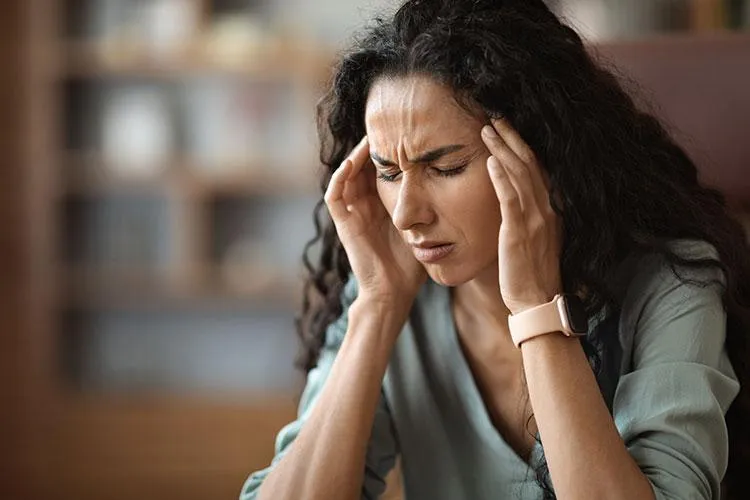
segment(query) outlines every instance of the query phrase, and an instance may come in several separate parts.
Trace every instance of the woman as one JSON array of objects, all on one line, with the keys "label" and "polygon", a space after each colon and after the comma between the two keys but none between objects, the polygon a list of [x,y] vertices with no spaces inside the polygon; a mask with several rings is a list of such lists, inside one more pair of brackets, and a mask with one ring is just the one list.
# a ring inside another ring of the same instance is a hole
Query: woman
[{"label": "woman", "polygon": [[750,326],[750,252],[740,228],[727,214],[721,195],[698,184],[696,167],[653,117],[638,111],[612,75],[593,63],[575,32],[561,23],[540,0],[472,1],[411,0],[390,19],[380,19],[338,66],[332,87],[319,106],[325,197],[319,208],[327,208],[332,222],[319,226],[320,262],[312,266],[299,328],[308,349],[308,377],[297,420],[280,431],[272,466],[249,476],[242,499],[378,498],[386,475],[400,455],[406,499],[679,499],[750,498],[738,474],[750,469],[741,418],[748,415],[746,340]]}]

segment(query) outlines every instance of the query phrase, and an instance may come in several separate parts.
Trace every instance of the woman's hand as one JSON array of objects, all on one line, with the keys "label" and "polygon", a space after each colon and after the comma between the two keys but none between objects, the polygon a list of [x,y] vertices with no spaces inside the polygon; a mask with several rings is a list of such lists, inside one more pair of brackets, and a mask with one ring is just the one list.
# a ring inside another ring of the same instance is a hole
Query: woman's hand
[{"label": "woman's hand", "polygon": [[502,220],[499,235],[498,252],[499,281],[502,297],[511,314],[517,314],[524,310],[550,301],[557,293],[561,293],[560,260],[562,241],[562,225],[559,216],[553,211],[549,199],[549,189],[540,165],[531,149],[505,119],[498,119],[483,128],[482,136],[491,154],[487,161],[487,168],[501,207]]},{"label": "woman's hand", "polygon": [[374,167],[369,158],[370,153],[368,140],[366,136],[352,151],[348,157],[333,174],[324,198],[336,228],[337,233],[347,254],[353,272],[359,284],[359,296],[408,309],[426,277],[426,273],[394,226],[376,191]]}]

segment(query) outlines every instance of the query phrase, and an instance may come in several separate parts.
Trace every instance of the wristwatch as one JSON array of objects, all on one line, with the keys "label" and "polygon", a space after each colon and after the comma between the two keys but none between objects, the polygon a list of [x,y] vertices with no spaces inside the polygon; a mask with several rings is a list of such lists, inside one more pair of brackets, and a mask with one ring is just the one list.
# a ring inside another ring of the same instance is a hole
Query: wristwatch
[{"label": "wristwatch", "polygon": [[579,297],[573,294],[558,294],[550,302],[525,310],[518,314],[509,316],[508,322],[511,336],[516,347],[520,347],[523,342],[541,335],[559,332],[569,337],[578,337],[586,335],[588,328],[588,319],[582,302]]}]

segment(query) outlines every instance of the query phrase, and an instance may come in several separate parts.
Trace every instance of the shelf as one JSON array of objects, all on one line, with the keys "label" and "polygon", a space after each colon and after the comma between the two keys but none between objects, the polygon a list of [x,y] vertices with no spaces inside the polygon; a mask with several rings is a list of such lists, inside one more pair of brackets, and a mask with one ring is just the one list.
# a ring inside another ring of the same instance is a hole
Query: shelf
[{"label": "shelf", "polygon": [[251,306],[295,306],[301,297],[302,282],[291,283],[278,277],[279,272],[245,269],[241,273],[263,277],[255,286],[249,286],[242,289],[231,286],[221,278],[221,270],[217,265],[193,268],[179,276],[160,275],[136,269],[114,269],[78,268],[69,270],[65,280],[66,286],[63,294],[65,305],[68,309],[82,310],[95,309],[128,309],[149,310],[170,308],[242,309]]},{"label": "shelf", "polygon": [[[257,167],[238,168],[235,172],[230,171],[214,174],[208,174],[192,173],[187,176],[187,181],[194,191],[206,195],[222,195],[231,196],[256,195],[279,196],[321,195],[319,187],[319,179],[313,175],[313,169],[307,169],[308,174],[301,168],[261,167],[259,162]],[[282,170],[300,172],[293,175],[282,175],[270,173]]]},{"label": "shelf", "polygon": [[67,196],[86,197],[101,196],[111,194],[157,194],[166,192],[171,188],[178,187],[182,182],[181,176],[173,169],[160,167],[158,173],[146,175],[121,175],[103,170],[86,174],[68,176],[63,188]]},{"label": "shelf", "polygon": [[[63,189],[66,196],[88,197],[118,194],[155,194],[173,191],[180,194],[198,196],[248,196],[253,195],[286,196],[320,195],[319,182],[314,168],[274,165],[273,161],[260,159],[250,162],[221,166],[211,169],[216,173],[208,173],[208,168],[199,166],[196,161],[175,159],[164,165],[158,165],[151,169],[154,173],[123,174],[93,154],[67,154],[67,181]],[[292,174],[272,174],[279,171],[296,173]]]},{"label": "shelf", "polygon": [[334,52],[317,47],[270,45],[252,50],[247,56],[222,59],[208,55],[203,51],[194,49],[166,58],[154,58],[147,50],[132,46],[107,46],[94,42],[68,42],[65,51],[67,55],[60,70],[64,77],[81,79],[94,78],[120,78],[177,79],[196,76],[218,76],[267,80],[288,80],[306,82],[315,86],[323,82],[334,60]]},{"label": "shelf", "polygon": [[49,470],[53,477],[49,484],[60,487],[70,495],[65,498],[91,499],[98,498],[119,499],[159,497],[158,490],[184,492],[179,498],[189,499],[235,497],[248,473],[266,467],[273,455],[274,437],[281,427],[295,418],[296,411],[295,394],[282,394],[237,400],[205,399],[159,395],[127,398],[110,396],[80,395],[64,399],[50,424],[49,448],[53,449]]},{"label": "shelf", "polygon": [[[207,75],[268,80],[285,80],[302,81],[317,85],[322,84],[330,75],[330,71],[337,58],[337,52],[331,48],[299,45],[294,46],[278,44],[254,49],[247,57],[222,59],[208,54],[199,48],[199,43],[193,44],[193,48],[165,59],[152,57],[148,51],[133,45],[121,45],[81,41],[69,41],[66,46],[59,71],[64,77],[81,79],[98,78],[139,78],[168,80]],[[610,47],[688,44],[705,40],[715,40],[719,43],[731,43],[750,38],[750,31],[735,31],[722,29],[710,31],[698,31],[672,32],[625,39],[593,42],[589,46],[606,50]]]}]

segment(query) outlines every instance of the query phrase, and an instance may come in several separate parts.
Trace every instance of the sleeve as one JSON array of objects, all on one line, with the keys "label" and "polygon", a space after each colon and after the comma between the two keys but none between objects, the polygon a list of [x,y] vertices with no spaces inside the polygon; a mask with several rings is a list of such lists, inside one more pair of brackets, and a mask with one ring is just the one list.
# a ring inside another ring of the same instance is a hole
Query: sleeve
[{"label": "sleeve", "polygon": [[616,390],[613,411],[615,423],[630,453],[651,482],[657,500],[720,499],[720,483],[728,464],[728,437],[725,419],[726,412],[739,391],[739,385],[724,348],[726,317],[721,298],[721,274],[717,271],[689,271],[700,275],[687,277],[714,281],[706,286],[680,282],[668,266],[663,265],[636,288],[642,300],[635,322],[631,371],[621,377]]},{"label": "sleeve", "polygon": [[[289,450],[311,412],[328,377],[333,363],[347,329],[347,321],[348,309],[357,294],[357,281],[352,277],[347,284],[342,295],[343,312],[339,318],[327,328],[325,341],[316,367],[309,372],[299,406],[297,419],[281,429],[276,438],[274,457],[269,467],[251,474],[245,482],[240,493],[240,500],[256,500],[260,486],[267,475]],[[382,494],[386,486],[385,478],[394,465],[398,453],[397,444],[389,410],[383,393],[376,410],[373,428],[367,450],[365,471],[362,494],[363,499],[376,499]]]}]

